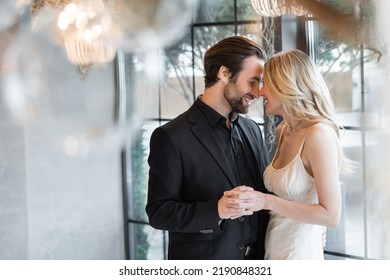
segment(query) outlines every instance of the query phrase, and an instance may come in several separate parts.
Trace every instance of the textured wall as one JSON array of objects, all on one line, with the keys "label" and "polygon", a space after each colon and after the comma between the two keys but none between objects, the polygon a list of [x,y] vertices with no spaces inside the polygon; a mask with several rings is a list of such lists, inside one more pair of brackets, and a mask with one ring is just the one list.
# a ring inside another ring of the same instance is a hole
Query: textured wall
[{"label": "textured wall", "polygon": [[25,161],[24,140],[24,135],[23,130],[13,125],[5,112],[5,108],[0,101],[0,259],[22,259],[27,258],[28,254],[27,198]]},{"label": "textured wall", "polygon": [[[72,129],[64,125],[79,125],[76,129],[85,128],[81,123],[91,123],[95,118],[99,124],[106,119],[113,118],[115,84],[114,67],[113,63],[101,68],[93,69],[86,80],[81,80],[74,67],[66,63],[66,59],[62,58],[55,61],[55,67],[46,74],[50,76],[49,83],[44,89],[49,93],[61,94],[67,98],[62,100],[59,94],[46,105],[48,109],[53,104],[59,107],[50,113],[46,112],[37,122],[44,122],[53,116],[53,120],[58,117],[58,121],[42,125],[36,124],[23,127],[15,124],[2,98],[0,98],[0,259],[125,259],[121,178],[120,149],[119,145],[105,145],[104,149],[99,148],[100,143],[95,143],[94,147],[78,155],[69,156],[52,144],[53,138],[50,129],[56,130],[56,136],[64,136],[60,133]],[[72,103],[77,97],[100,101],[90,103],[90,114],[82,115],[83,108],[74,108],[78,104]],[[66,117],[66,111],[57,116],[55,111],[61,110],[67,106],[71,107],[77,115],[73,116],[67,124],[60,119]],[[2,54],[12,35],[1,32],[0,54]],[[49,50],[45,50],[44,56],[49,56]]]}]

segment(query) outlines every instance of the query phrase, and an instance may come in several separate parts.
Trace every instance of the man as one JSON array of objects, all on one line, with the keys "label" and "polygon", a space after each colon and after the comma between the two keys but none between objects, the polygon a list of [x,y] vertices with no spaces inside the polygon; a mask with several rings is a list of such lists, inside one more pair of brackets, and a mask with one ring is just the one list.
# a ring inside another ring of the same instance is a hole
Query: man
[{"label": "man", "polygon": [[252,190],[247,185],[258,191],[266,191],[261,175],[268,163],[268,157],[258,125],[253,121],[239,115],[247,113],[250,101],[258,97],[260,80],[262,75],[264,62],[264,53],[260,47],[244,37],[234,36],[223,39],[206,52],[204,60],[205,74],[205,91],[188,110],[170,122],[156,129],[150,139],[148,202],[146,208],[150,223],[155,228],[169,231],[169,259],[262,259],[264,252],[264,237],[268,219],[268,213],[264,211],[254,213],[248,210],[235,208],[227,203],[223,192],[236,188],[241,191]]}]

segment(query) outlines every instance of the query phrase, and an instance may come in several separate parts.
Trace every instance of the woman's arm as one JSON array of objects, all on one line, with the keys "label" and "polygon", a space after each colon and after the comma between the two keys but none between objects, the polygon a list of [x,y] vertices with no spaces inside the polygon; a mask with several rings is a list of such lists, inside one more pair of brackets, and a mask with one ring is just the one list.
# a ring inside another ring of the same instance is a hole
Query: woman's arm
[{"label": "woman's arm", "polygon": [[286,217],[306,223],[317,224],[332,227],[336,227],[339,223],[341,212],[341,195],[339,181],[337,146],[335,142],[337,140],[333,134],[330,127],[320,123],[311,128],[306,137],[304,149],[302,153],[302,158],[305,164],[306,170],[313,175],[319,201],[318,204],[304,204],[283,199],[275,196],[270,195],[264,196],[264,208],[268,209]]},{"label": "woman's arm", "polygon": [[264,209],[268,209],[282,216],[306,223],[322,225],[332,227],[336,227],[339,223],[341,212],[341,195],[339,181],[337,146],[335,142],[337,140],[328,126],[318,123],[308,133],[302,153],[302,158],[308,172],[313,175],[316,188],[318,195],[319,204],[305,204],[280,198],[274,195],[258,192],[238,194],[230,194],[230,197],[239,196],[243,202],[236,207],[257,211]]}]

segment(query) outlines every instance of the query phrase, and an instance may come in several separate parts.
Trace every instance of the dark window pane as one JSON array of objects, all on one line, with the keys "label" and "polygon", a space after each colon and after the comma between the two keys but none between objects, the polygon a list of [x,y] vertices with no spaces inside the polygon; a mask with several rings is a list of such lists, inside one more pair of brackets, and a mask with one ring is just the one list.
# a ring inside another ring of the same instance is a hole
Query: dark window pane
[{"label": "dark window pane", "polygon": [[200,23],[223,22],[229,22],[234,21],[234,1],[230,0],[211,1],[209,0],[199,0],[199,7],[195,23]]},{"label": "dark window pane", "polygon": [[237,20],[240,21],[244,21],[261,20],[261,16],[258,14],[256,12],[253,8],[251,4],[251,0],[237,0]]}]

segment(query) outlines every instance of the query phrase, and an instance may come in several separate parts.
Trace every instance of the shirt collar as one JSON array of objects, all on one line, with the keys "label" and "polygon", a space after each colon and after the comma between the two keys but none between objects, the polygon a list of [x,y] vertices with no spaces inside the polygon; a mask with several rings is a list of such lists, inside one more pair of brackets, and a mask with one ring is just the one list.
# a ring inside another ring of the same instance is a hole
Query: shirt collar
[{"label": "shirt collar", "polygon": [[239,114],[233,111],[230,113],[230,121],[236,123],[237,123],[239,116]]},{"label": "shirt collar", "polygon": [[[213,126],[219,122],[221,121],[221,117],[223,119],[223,123],[226,123],[226,118],[220,114],[201,100],[202,95],[200,95],[195,101],[211,126]],[[235,112],[231,112],[230,114],[230,118],[231,122],[237,123],[239,116],[239,114]]]}]

